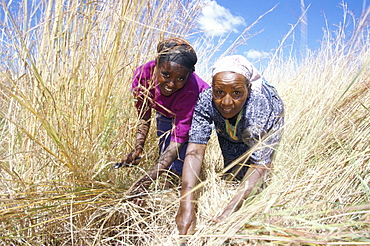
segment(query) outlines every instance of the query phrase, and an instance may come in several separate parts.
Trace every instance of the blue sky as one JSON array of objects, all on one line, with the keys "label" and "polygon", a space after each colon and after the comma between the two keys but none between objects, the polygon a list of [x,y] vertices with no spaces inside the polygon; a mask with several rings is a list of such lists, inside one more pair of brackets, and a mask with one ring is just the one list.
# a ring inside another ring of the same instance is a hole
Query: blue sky
[{"label": "blue sky", "polygon": [[[297,23],[298,19],[301,15],[301,2],[307,9],[307,30],[305,33],[307,40],[301,41],[301,25],[297,26],[284,44],[289,50],[292,46],[298,54],[302,45],[312,50],[317,49],[320,45],[320,41],[323,37],[323,29],[326,29],[326,20],[327,26],[332,31],[337,29],[336,25],[343,22],[343,9],[342,4],[346,4],[349,10],[353,12],[355,18],[359,18],[364,8],[370,7],[370,0],[349,0],[345,1],[339,0],[202,0],[206,5],[199,20],[199,27],[206,33],[214,35],[217,39],[230,33],[228,40],[221,48],[216,57],[220,55],[240,34],[245,28],[249,26],[261,16],[275,6],[276,8],[264,16],[245,36],[247,39],[246,43],[239,47],[236,52],[245,55],[251,60],[255,62],[262,60],[261,64],[268,60],[291,28],[291,26]],[[17,3],[21,0],[11,0],[12,4],[17,10]],[[352,19],[348,22],[352,23]]]},{"label": "blue sky", "polygon": [[224,46],[230,44],[246,27],[250,25],[262,15],[277,5],[275,9],[271,12],[266,14],[248,33],[252,35],[262,31],[255,36],[248,39],[246,43],[238,48],[237,53],[243,54],[252,60],[257,60],[264,57],[268,59],[269,55],[278,47],[283,38],[289,31],[292,25],[296,24],[301,14],[301,2],[303,1],[305,7],[308,7],[306,23],[307,29],[301,43],[301,25],[297,26],[294,31],[285,44],[293,44],[296,51],[303,45],[312,50],[317,49],[323,36],[323,29],[329,28],[332,31],[337,29],[336,25],[343,22],[343,10],[342,3],[346,4],[348,9],[354,14],[356,18],[359,18],[363,9],[369,7],[369,1],[363,0],[349,0],[345,3],[340,0],[246,0],[205,0],[207,6],[203,9],[203,13],[199,20],[199,26],[206,32],[218,37],[231,32],[230,38]]}]

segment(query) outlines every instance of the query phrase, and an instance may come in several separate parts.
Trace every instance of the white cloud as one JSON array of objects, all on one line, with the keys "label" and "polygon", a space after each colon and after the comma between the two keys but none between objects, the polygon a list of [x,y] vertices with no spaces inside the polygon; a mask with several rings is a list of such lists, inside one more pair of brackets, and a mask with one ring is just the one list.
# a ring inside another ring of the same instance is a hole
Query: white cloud
[{"label": "white cloud", "polygon": [[200,28],[208,35],[217,36],[221,36],[230,32],[237,32],[236,26],[241,25],[245,25],[245,22],[243,18],[239,16],[233,16],[229,10],[222,6],[218,5],[216,1],[210,0],[205,1],[206,6],[202,9],[202,13],[199,18],[198,23],[200,24]]},{"label": "white cloud", "polygon": [[259,51],[252,49],[244,53],[245,54],[247,58],[252,59],[259,59],[266,58],[270,57],[271,54],[267,52],[263,51]]}]

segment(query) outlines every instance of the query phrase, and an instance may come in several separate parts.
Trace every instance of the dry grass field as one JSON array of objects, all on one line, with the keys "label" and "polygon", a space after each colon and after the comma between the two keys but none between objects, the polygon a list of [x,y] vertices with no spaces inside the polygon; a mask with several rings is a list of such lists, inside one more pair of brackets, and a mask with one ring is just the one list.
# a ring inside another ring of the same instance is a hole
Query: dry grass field
[{"label": "dry grass field", "polygon": [[[227,183],[219,178],[221,155],[214,137],[209,144],[203,170],[204,181],[198,193],[197,229],[193,235],[182,238],[178,236],[174,218],[179,204],[179,189],[164,189],[159,182],[153,184],[146,199],[146,206],[139,207],[127,200],[125,193],[128,187],[157,160],[157,140],[153,126],[148,138],[142,163],[137,167],[114,170],[110,167],[132,149],[137,120],[133,98],[129,90],[133,71],[139,65],[154,58],[156,43],[165,37],[193,37],[196,31],[196,18],[200,13],[201,3],[189,1],[151,0],[113,1],[82,1],[64,0],[46,1],[24,1],[17,11],[1,1],[0,45],[0,245],[177,245],[185,241],[190,245],[370,245],[370,55],[369,10],[357,21],[346,11],[343,22],[335,32],[327,31],[318,50],[307,54],[300,62],[293,56],[278,49],[264,73],[265,78],[276,87],[284,101],[286,109],[286,121],[283,138],[276,155],[273,170],[269,176],[266,188],[250,197],[241,209],[222,223],[215,224],[210,219],[219,213],[236,190],[234,183]],[[196,69],[207,79],[210,60],[219,44],[210,47],[206,45],[209,40],[200,38],[193,44],[200,58]],[[347,33],[348,25],[354,30]]]}]

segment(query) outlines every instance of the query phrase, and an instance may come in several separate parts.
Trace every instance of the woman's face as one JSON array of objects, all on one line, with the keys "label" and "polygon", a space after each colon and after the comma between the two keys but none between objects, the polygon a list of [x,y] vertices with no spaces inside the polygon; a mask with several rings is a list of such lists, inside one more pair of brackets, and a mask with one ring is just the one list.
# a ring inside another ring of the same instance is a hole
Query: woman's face
[{"label": "woman's face", "polygon": [[212,86],[213,100],[218,110],[222,116],[229,119],[237,115],[242,109],[250,92],[250,83],[247,83],[247,79],[242,75],[237,73],[231,72],[220,72],[213,76]]},{"label": "woman's face", "polygon": [[191,70],[186,67],[174,62],[168,61],[164,61],[156,67],[156,75],[160,90],[162,95],[166,96],[170,96],[171,95],[175,92],[183,88],[191,72]]}]

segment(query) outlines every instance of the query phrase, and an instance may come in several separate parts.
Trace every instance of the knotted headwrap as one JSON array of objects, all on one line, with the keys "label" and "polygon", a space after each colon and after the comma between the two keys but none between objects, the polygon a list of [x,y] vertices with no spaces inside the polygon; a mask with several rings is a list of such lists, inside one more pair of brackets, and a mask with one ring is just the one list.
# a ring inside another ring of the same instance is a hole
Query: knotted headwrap
[{"label": "knotted headwrap", "polygon": [[229,55],[231,56],[227,56],[223,57],[216,61],[216,62],[212,68],[212,77],[218,73],[221,72],[234,72],[243,75],[252,86],[252,89],[257,89],[258,91],[261,87],[262,83],[262,76],[249,60],[243,56],[241,55]]},{"label": "knotted headwrap", "polygon": [[169,61],[177,63],[184,66],[193,71],[196,70],[194,66],[197,62],[197,57],[195,51],[188,41],[180,38],[169,38],[159,43],[157,47],[158,56],[157,57],[158,64],[164,61]]}]

